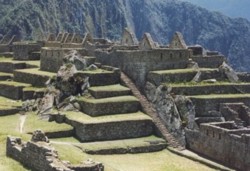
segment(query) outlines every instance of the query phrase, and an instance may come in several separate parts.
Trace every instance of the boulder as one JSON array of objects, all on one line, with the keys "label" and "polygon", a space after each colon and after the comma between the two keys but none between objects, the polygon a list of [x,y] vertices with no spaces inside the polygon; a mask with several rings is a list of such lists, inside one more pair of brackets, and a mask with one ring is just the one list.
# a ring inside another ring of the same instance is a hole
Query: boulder
[{"label": "boulder", "polygon": [[237,74],[232,68],[233,67],[230,67],[226,62],[222,62],[224,63],[219,67],[220,72],[221,72],[228,78],[230,82],[238,82],[239,80],[239,78]]}]

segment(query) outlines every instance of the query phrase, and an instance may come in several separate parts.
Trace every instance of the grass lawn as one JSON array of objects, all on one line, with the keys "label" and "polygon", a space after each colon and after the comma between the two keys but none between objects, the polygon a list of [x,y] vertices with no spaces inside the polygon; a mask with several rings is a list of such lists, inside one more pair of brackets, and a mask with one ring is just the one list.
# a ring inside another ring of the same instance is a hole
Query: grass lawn
[{"label": "grass lawn", "polygon": [[67,130],[71,130],[73,129],[72,126],[71,126],[67,124],[59,124],[55,122],[49,122],[45,120],[40,119],[35,113],[29,113],[27,116],[24,127],[24,132],[29,133],[31,133],[35,131],[36,129],[40,129],[44,131],[45,132],[54,132]]},{"label": "grass lawn", "polygon": [[126,87],[122,86],[118,84],[114,85],[102,86],[91,87],[89,89],[93,91],[98,91],[96,92],[101,91],[101,92],[105,91],[109,92],[110,91],[129,91],[130,89]]},{"label": "grass lawn", "polygon": [[21,134],[20,135],[18,125],[19,127],[19,115],[13,115],[9,116],[6,116],[0,117],[0,170],[3,171],[27,171],[27,169],[23,167],[20,163],[10,158],[6,157],[6,139],[8,135],[20,137],[24,140],[30,140],[31,136],[26,134]]},{"label": "grass lawn", "polygon": [[77,147],[69,145],[56,144],[55,147],[58,152],[61,159],[69,161],[73,164],[77,164],[81,162],[90,158],[96,161],[104,163],[105,171],[202,171],[210,171],[215,170],[206,166],[188,159],[179,156],[172,153],[167,150],[159,151],[161,152],[149,153],[136,154],[108,155],[88,155],[83,153]]}]

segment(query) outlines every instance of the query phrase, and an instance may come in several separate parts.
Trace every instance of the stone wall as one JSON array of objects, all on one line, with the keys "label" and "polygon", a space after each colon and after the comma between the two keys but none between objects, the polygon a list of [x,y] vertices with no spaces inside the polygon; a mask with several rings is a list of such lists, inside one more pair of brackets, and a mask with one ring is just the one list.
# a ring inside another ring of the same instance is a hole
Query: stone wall
[{"label": "stone wall", "polygon": [[174,50],[165,48],[167,49],[156,49],[145,51],[133,50],[135,51],[127,50],[119,50],[110,52],[101,50],[96,50],[96,57],[98,62],[109,65],[122,68],[120,69],[125,72],[135,83],[138,87],[143,88],[146,81],[146,76],[149,71],[158,70],[162,70],[178,68],[186,68],[190,55],[190,51],[186,49],[178,49]]},{"label": "stone wall", "polygon": [[18,161],[28,168],[33,170],[36,171],[103,171],[104,169],[103,165],[100,163],[93,162],[93,163],[84,164],[77,166],[73,166],[70,164],[66,164],[59,159],[58,156],[57,152],[49,143],[43,142],[32,142],[30,141],[26,143],[22,143],[20,138],[7,137],[7,146],[6,144],[7,149],[6,152],[8,156]]},{"label": "stone wall", "polygon": [[227,60],[226,59],[225,57],[220,55],[215,55],[217,56],[193,56],[192,59],[193,61],[198,63],[199,67],[204,68],[217,68],[221,65],[222,65],[223,62]]},{"label": "stone wall", "polygon": [[204,155],[215,160],[223,163],[238,170],[246,171],[250,171],[250,130],[245,128],[243,129],[233,129],[233,122],[225,122],[227,123],[205,124],[201,124],[200,131],[195,131],[187,130],[186,133],[188,148],[196,152]]},{"label": "stone wall", "polygon": [[17,42],[13,44],[14,59],[17,60],[32,60],[32,52],[36,52],[41,50],[41,45],[39,43],[27,42]]},{"label": "stone wall", "polygon": [[[73,49],[63,48],[55,48],[43,47],[41,51],[41,58],[40,69],[44,71],[55,72],[57,72],[59,69],[63,64],[63,57],[66,55],[64,54],[68,52]],[[85,56],[88,54],[86,50],[87,49],[79,48],[74,50],[77,50],[81,55]]]}]

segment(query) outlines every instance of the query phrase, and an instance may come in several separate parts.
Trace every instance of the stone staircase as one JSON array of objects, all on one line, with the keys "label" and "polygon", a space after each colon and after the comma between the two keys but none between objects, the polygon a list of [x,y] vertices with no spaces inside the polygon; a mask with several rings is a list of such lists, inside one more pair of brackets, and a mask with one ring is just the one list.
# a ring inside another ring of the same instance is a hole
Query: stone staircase
[{"label": "stone staircase", "polygon": [[[75,137],[80,141],[77,144],[83,151],[92,154],[114,154],[150,152],[162,150],[168,145],[163,139],[155,136],[155,125],[150,116],[147,115],[141,111],[141,105],[138,99],[133,96],[130,89],[120,84],[120,70],[106,66],[102,66],[101,69],[90,71],[79,71],[75,76],[84,77],[88,76],[91,87],[89,89],[89,95],[77,98],[78,103],[80,104],[81,110],[77,112],[60,111],[50,114],[50,121],[54,124],[58,125],[59,130],[54,132],[46,132],[47,136],[53,140],[53,138],[61,138],[69,136]],[[38,97],[43,95],[46,81],[51,77],[55,76],[56,73],[41,71],[35,61],[30,62],[26,61],[14,61],[11,59],[5,59],[0,62],[0,66],[7,66],[0,70],[5,77],[0,81],[0,94],[1,98],[8,100],[24,100]],[[14,114],[18,112],[21,106],[21,102],[8,111],[0,109],[0,113],[9,114]],[[98,149],[89,148],[91,143],[93,144],[98,143]],[[63,125],[66,124],[73,128],[64,130]],[[32,133],[31,128],[25,133]],[[35,130],[40,128],[33,128]],[[107,147],[107,143],[110,145]]]},{"label": "stone staircase", "polygon": [[[242,102],[248,106],[250,106],[250,83],[246,82],[242,82],[232,83],[220,72],[218,68],[200,68],[198,69],[178,69],[168,70],[152,71],[148,73],[147,80],[152,83],[158,86],[163,84],[169,92],[173,95],[183,95],[187,96],[191,99],[195,106],[196,116],[196,121],[199,125],[201,123],[212,122],[218,122],[225,121],[219,110],[220,104],[223,103],[235,103]],[[201,82],[196,82],[198,83],[192,81],[199,72]],[[212,82],[214,78],[216,81]]]}]

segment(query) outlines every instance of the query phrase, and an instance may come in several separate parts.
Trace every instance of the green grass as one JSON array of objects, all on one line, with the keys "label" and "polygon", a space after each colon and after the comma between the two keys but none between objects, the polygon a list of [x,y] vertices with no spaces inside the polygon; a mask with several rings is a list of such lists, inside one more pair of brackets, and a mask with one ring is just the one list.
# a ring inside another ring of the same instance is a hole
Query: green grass
[{"label": "green grass", "polygon": [[89,89],[93,91],[129,91],[130,89],[126,87],[122,86],[118,84],[115,85],[103,86],[90,87]]},{"label": "green grass", "polygon": [[25,91],[31,91],[40,92],[44,92],[46,88],[42,87],[36,87],[30,86],[32,87],[26,87],[22,90]]},{"label": "green grass", "polygon": [[[13,74],[9,73],[8,73],[0,72],[0,76],[11,76],[12,78]],[[1,62],[1,61],[0,60],[0,62]]]},{"label": "green grass", "polygon": [[52,144],[58,152],[60,159],[64,160],[69,161],[73,164],[78,164],[81,162],[90,158],[95,161],[102,162],[105,167],[105,171],[163,171],[202,171],[211,171],[214,170],[197,162],[179,156],[172,153],[167,150],[159,151],[161,152],[149,153],[133,154],[111,155],[89,155],[82,153],[80,149],[74,146],[69,145],[57,144]]},{"label": "green grass", "polygon": [[39,68],[33,68],[29,69],[20,69],[15,71],[26,73],[37,75],[42,75],[52,77],[56,75],[56,73],[49,72],[45,71],[41,71]]},{"label": "green grass", "polygon": [[229,98],[250,98],[250,94],[211,94],[209,95],[204,95],[188,96],[189,97],[199,99],[222,99],[226,98],[224,99]]},{"label": "green grass", "polygon": [[229,85],[250,85],[250,83],[245,83],[241,82],[237,83],[233,83],[224,81],[218,81],[214,83],[200,82],[188,82],[172,83],[163,83],[164,86],[177,87],[186,87],[191,86],[193,87],[198,86],[196,87],[200,86],[198,87],[205,86],[217,86],[222,85],[220,86]]},{"label": "green grass", "polygon": [[189,68],[187,69],[178,69],[168,70],[164,70],[152,71],[149,73],[162,74],[171,74],[186,73],[190,73],[200,71],[214,71],[218,69],[207,68],[203,68],[195,69]]},{"label": "green grass", "polygon": [[9,116],[6,116],[0,117],[0,148],[1,146],[0,155],[0,170],[3,171],[27,171],[27,169],[23,167],[20,163],[10,158],[6,157],[6,150],[5,145],[6,147],[6,140],[8,135],[20,137],[21,137],[23,141],[30,140],[31,136],[26,134],[20,134],[19,131],[19,115],[13,115]]},{"label": "green grass", "polygon": [[33,85],[24,83],[12,81],[0,81],[0,84],[5,85],[13,86],[18,87],[30,87]]},{"label": "green grass", "polygon": [[78,100],[83,101],[90,103],[107,103],[122,102],[135,101],[139,101],[136,97],[132,96],[119,96],[117,97],[104,98],[100,99],[93,99],[89,98],[79,97]]},{"label": "green grass", "polygon": [[127,149],[135,147],[141,147],[148,146],[150,145],[150,141],[156,141],[164,143],[166,142],[162,139],[154,136],[151,136],[147,137],[137,138],[121,140],[109,141],[98,142],[88,143],[84,143],[76,144],[76,146],[81,148],[83,151],[86,150],[96,151],[106,149],[104,150],[113,149],[118,149],[122,148],[123,149]]},{"label": "green grass", "polygon": [[88,70],[82,71],[78,71],[79,73],[88,74],[95,74],[108,73],[114,73],[111,71],[109,71],[101,69],[98,69],[94,70]]},{"label": "green grass", "polygon": [[0,96],[0,108],[5,109],[20,107],[22,106],[22,102],[21,101],[17,101],[3,97]]},{"label": "green grass", "polygon": [[66,116],[69,120],[73,120],[82,123],[100,123],[111,122],[127,120],[140,120],[151,119],[150,117],[145,114],[141,112],[126,114],[118,114],[103,116],[96,117],[92,117],[88,115],[84,114],[80,112],[61,112],[66,115]]},{"label": "green grass", "polygon": [[37,129],[40,129],[44,131],[45,132],[54,132],[67,130],[71,130],[73,129],[72,126],[62,123],[64,124],[59,124],[55,122],[49,122],[45,120],[40,119],[35,113],[29,113],[27,116],[24,127],[24,132],[28,133],[32,133],[33,132]]}]

